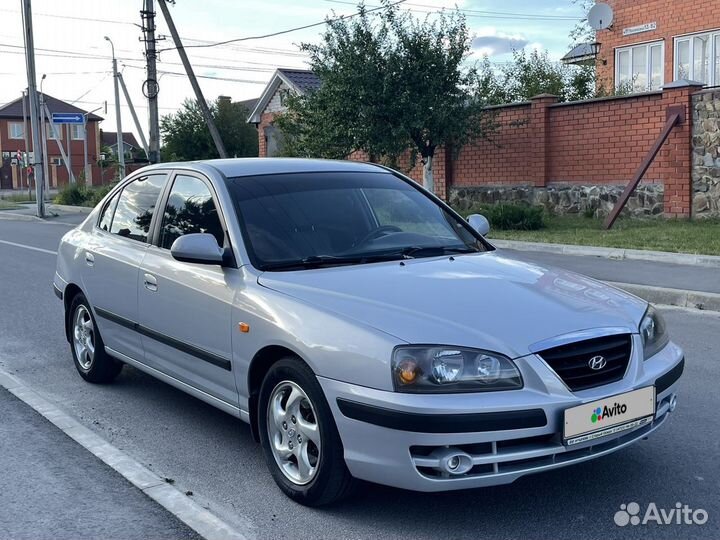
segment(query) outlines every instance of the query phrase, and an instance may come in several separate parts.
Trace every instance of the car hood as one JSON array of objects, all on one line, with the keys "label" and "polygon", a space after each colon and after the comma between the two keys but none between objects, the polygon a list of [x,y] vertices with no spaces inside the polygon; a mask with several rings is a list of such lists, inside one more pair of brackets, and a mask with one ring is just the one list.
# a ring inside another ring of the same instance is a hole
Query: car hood
[{"label": "car hood", "polygon": [[409,343],[436,344],[477,347],[502,353],[512,358],[534,352],[533,344],[566,334],[600,328],[635,332],[648,304],[643,300],[587,277],[563,270],[520,261],[491,252],[463,256],[417,259],[361,265],[287,272],[265,272],[258,278],[261,285],[378,329]]}]

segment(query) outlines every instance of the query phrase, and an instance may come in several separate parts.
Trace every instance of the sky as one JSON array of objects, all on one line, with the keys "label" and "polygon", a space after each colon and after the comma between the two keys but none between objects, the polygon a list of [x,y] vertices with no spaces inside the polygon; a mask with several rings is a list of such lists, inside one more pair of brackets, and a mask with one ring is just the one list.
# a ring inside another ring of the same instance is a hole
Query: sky
[{"label": "sky", "polygon": [[[139,25],[142,0],[32,0],[37,82],[44,73],[43,92],[87,110],[100,109],[96,112],[105,119],[100,127],[106,131],[116,130],[110,44],[103,39],[106,35],[113,41],[117,58],[143,130],[147,133],[147,102],[142,93],[142,84],[145,79],[143,46]],[[570,0],[406,0],[399,6],[420,17],[443,8],[460,8],[466,16],[473,40],[472,60],[488,55],[491,61],[500,64],[511,59],[513,49],[545,49],[557,60],[569,49],[569,32],[585,14]],[[357,12],[356,2],[340,0],[177,0],[170,10],[184,45],[200,45],[238,38],[248,38],[320,22],[329,16],[348,15]],[[268,38],[248,40],[218,47],[196,47],[187,49],[205,97],[211,101],[220,95],[230,96],[235,101],[258,97],[277,67],[307,68],[306,58],[298,49],[300,43],[318,41],[324,25]],[[17,99],[27,84],[24,55],[20,0],[0,2],[0,105]],[[194,96],[176,51],[168,50],[158,55],[160,116],[176,111],[184,99]],[[160,10],[157,6],[157,34],[168,38],[158,43],[159,50],[173,45]],[[138,133],[121,93],[122,130]],[[368,7],[378,5],[380,0],[365,0]]]}]

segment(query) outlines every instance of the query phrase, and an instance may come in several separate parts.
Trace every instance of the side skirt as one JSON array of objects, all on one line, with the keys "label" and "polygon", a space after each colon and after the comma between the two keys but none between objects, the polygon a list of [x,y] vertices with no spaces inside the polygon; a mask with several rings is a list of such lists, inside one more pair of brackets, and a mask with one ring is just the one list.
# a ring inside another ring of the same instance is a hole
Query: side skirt
[{"label": "side skirt", "polygon": [[111,348],[106,346],[105,350],[107,354],[144,372],[168,384],[229,414],[240,419],[246,423],[250,423],[249,413],[233,405],[195,388],[190,385],[130,357]]}]

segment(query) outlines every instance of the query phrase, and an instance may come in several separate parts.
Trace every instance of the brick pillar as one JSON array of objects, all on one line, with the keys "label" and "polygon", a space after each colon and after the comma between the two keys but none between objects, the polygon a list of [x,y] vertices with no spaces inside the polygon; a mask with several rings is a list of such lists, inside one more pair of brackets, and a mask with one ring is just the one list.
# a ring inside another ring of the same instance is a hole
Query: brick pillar
[{"label": "brick pillar", "polygon": [[558,101],[557,96],[549,94],[541,94],[531,98],[531,106],[529,118],[530,122],[530,129],[534,136],[535,141],[533,147],[530,151],[531,157],[530,179],[534,185],[542,187],[547,185],[549,169],[547,156],[547,152],[549,141],[549,122],[550,106]]},{"label": "brick pillar", "polygon": [[684,80],[679,80],[663,86],[663,104],[666,110],[670,107],[682,107],[684,111],[684,120],[680,125],[676,125],[663,146],[657,159],[661,160],[664,186],[664,217],[687,218],[691,217],[692,197],[692,125],[693,117],[692,94],[702,88],[703,84],[699,82]]}]

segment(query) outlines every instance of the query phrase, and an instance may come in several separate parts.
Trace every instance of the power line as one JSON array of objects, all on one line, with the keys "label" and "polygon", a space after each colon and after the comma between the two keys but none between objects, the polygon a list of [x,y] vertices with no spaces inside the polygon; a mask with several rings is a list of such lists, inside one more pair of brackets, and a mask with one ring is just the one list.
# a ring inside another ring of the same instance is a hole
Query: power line
[{"label": "power line", "polygon": [[[575,21],[581,20],[585,17],[579,17],[555,15],[520,13],[462,8],[455,8],[450,11],[458,11],[468,16],[482,18],[507,19],[551,21],[553,20],[562,21],[562,20]],[[423,13],[432,13],[440,11],[437,7],[425,4],[410,3],[406,3],[407,8],[402,8],[408,11]],[[353,2],[344,0],[323,0],[330,3],[349,5],[357,5]],[[413,7],[427,9],[423,11],[411,9]]]},{"label": "power line", "polygon": [[[268,81],[262,81],[246,79],[240,79],[214,76],[210,75],[196,75],[197,78],[202,78],[206,79],[215,80],[235,82],[266,85]],[[186,74],[177,72],[169,71],[158,71],[161,75],[177,76],[184,78],[186,78]],[[128,68],[144,70],[146,68],[143,66],[138,66],[126,64]]]},{"label": "power line", "polygon": [[[192,45],[183,45],[183,48],[192,48],[214,47],[239,42],[254,40],[263,39],[315,27],[350,18],[360,15],[363,12],[359,11],[350,15],[345,15],[333,18],[329,18],[323,21],[262,35],[237,38],[213,43]],[[407,0],[399,0],[385,6],[380,6],[363,11],[366,13],[387,9],[405,2]],[[161,52],[175,49],[178,47],[171,47],[158,51]]]},{"label": "power line", "polygon": [[[137,26],[133,23],[125,21],[114,20],[110,19],[100,19],[94,18],[63,15],[44,13],[33,13],[33,16],[51,17],[57,19],[63,19],[84,21],[96,23],[100,22],[113,24],[117,24]],[[0,9],[0,11],[5,12],[11,13],[20,14],[20,11],[7,9]]]}]

